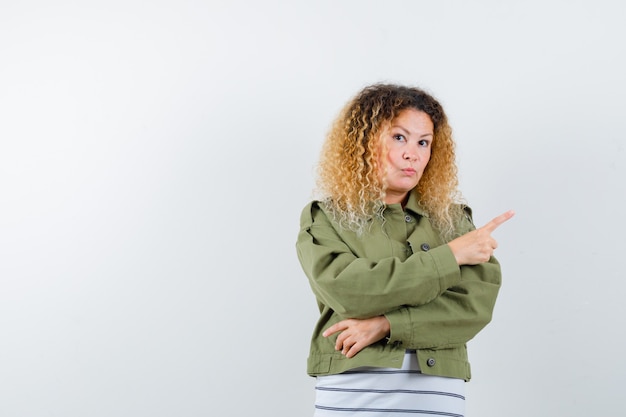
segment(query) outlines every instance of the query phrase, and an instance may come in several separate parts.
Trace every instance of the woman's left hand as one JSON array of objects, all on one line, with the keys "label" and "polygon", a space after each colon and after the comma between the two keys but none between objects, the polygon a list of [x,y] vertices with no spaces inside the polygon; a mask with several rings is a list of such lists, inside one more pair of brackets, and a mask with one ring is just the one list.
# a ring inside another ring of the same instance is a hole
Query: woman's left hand
[{"label": "woman's left hand", "polygon": [[335,345],[335,349],[339,351],[348,358],[355,356],[360,351],[364,348],[380,340],[388,335],[390,330],[389,322],[385,316],[378,316],[366,319],[349,319],[343,320],[333,325],[324,331],[323,336],[327,337],[339,332]]}]

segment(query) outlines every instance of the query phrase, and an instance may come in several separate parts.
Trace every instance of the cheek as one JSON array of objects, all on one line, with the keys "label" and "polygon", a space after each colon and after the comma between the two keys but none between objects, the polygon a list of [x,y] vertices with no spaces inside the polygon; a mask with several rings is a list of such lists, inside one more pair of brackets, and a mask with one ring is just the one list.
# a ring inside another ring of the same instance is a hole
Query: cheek
[{"label": "cheek", "polygon": [[385,158],[389,163],[393,163],[397,161],[402,159],[402,151],[397,149],[395,150],[393,149],[388,151]]},{"label": "cheek", "polygon": [[430,161],[431,155],[431,151],[429,148],[424,154],[423,161],[424,159],[424,168]]}]

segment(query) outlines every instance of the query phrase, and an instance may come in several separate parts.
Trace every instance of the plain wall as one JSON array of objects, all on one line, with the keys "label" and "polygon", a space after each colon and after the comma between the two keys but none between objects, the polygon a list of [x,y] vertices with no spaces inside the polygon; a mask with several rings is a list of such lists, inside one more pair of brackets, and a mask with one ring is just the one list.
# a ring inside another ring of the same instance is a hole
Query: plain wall
[{"label": "plain wall", "polygon": [[625,134],[626,6],[622,1],[283,1],[125,1],[2,2],[0,15],[0,415],[9,417],[308,416],[313,414],[314,380],[304,374],[309,339],[316,317],[316,304],[294,253],[300,211],[312,195],[314,168],[324,136],[339,108],[364,85],[384,81],[421,86],[437,96],[446,108],[456,136],[461,187],[479,226],[507,209],[516,209],[516,217],[496,231],[504,279],[493,322],[469,344],[474,379],[467,386],[467,416],[587,416],[619,413],[626,363],[624,281]]}]

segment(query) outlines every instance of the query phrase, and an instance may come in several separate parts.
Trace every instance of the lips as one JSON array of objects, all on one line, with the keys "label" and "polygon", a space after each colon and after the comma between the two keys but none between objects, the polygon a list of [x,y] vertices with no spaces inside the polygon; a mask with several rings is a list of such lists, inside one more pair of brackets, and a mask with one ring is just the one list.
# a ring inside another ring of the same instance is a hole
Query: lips
[{"label": "lips", "polygon": [[406,168],[401,171],[405,173],[405,174],[410,176],[415,175],[417,171],[415,169],[411,168]]}]

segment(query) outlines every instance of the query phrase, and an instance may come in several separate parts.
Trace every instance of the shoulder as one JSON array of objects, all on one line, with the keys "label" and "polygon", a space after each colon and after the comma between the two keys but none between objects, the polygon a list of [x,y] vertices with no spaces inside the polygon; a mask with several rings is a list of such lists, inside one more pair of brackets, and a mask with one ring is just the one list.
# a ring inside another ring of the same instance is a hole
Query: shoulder
[{"label": "shoulder", "polygon": [[466,219],[473,223],[473,213],[472,208],[465,204],[459,204],[460,207]]},{"label": "shoulder", "polygon": [[328,222],[328,217],[322,203],[317,200],[313,200],[304,206],[301,213],[300,220],[300,224],[301,228],[306,228],[311,226],[315,223],[321,221]]},{"label": "shoulder", "polygon": [[458,221],[458,228],[457,232],[461,235],[473,230],[476,228],[474,224],[473,217],[473,212],[471,207],[465,204],[457,204]]}]

